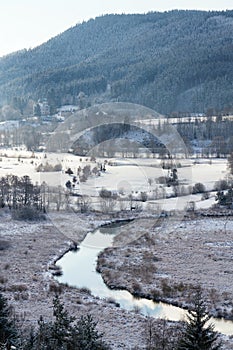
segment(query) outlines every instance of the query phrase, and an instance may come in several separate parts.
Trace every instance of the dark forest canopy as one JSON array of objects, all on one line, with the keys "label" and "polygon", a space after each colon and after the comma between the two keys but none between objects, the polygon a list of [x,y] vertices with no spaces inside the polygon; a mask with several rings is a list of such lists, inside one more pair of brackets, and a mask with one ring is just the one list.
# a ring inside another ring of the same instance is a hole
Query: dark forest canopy
[{"label": "dark forest canopy", "polygon": [[152,108],[161,113],[169,113],[173,111],[204,112],[210,108],[222,109],[233,105],[233,11],[216,12],[192,11],[181,11],[175,10],[170,12],[127,15],[107,15],[96,18],[75,26],[38,47],[31,50],[23,50],[4,57],[0,59],[0,104],[6,103],[16,97],[39,99],[46,98],[52,106],[58,107],[62,104],[73,102],[80,92],[84,93],[92,103],[98,102],[118,101],[138,103]]}]

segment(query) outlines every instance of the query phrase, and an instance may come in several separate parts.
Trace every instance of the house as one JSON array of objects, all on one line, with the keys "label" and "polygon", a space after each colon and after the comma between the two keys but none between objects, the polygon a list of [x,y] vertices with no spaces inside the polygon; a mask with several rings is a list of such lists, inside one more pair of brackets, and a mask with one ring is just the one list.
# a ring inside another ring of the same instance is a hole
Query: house
[{"label": "house", "polygon": [[33,114],[39,116],[49,116],[50,114],[50,105],[48,103],[47,99],[42,99],[44,100],[38,100],[38,103],[36,104],[34,104],[33,109]]}]

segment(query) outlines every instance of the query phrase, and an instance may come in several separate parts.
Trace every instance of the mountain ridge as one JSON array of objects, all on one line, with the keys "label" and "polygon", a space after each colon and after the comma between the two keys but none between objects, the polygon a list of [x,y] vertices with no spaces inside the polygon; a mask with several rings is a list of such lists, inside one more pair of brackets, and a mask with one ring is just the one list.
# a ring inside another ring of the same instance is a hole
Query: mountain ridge
[{"label": "mountain ridge", "polygon": [[[151,12],[147,14],[125,15],[104,15],[72,27],[41,45],[33,49],[20,51],[0,58],[0,104],[6,103],[15,96],[26,98],[31,97],[35,100],[46,96],[52,106],[56,107],[67,102],[72,103],[81,91],[92,101],[98,99],[103,102],[118,101],[138,103],[154,109],[162,113],[168,113],[179,110],[195,112],[202,112],[210,108],[223,108],[232,104],[233,96],[233,11],[194,11],[174,10],[167,12]],[[110,91],[105,92],[110,85]]]}]

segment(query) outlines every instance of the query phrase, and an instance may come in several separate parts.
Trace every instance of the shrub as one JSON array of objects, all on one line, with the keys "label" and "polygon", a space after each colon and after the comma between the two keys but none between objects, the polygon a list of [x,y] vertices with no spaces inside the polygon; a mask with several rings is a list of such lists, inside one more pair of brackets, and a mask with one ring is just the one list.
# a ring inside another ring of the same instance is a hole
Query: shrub
[{"label": "shrub", "polygon": [[10,291],[17,292],[24,292],[28,290],[28,287],[24,284],[17,284],[13,285],[10,287],[9,288]]},{"label": "shrub", "polygon": [[146,192],[141,192],[140,195],[142,202],[146,202],[148,198],[148,196]]},{"label": "shrub", "polygon": [[88,178],[87,177],[84,173],[81,177],[80,175],[80,179],[79,177],[81,183],[86,182]]},{"label": "shrub", "polygon": [[158,176],[157,182],[160,184],[164,184],[164,186],[167,182],[167,178],[164,176],[160,176],[159,178]]},{"label": "shrub", "polygon": [[37,172],[57,172],[62,170],[62,165],[60,163],[55,165],[54,166],[50,164],[47,161],[46,164],[40,164],[36,169]]},{"label": "shrub", "polygon": [[0,284],[4,284],[8,281],[7,280],[4,276],[0,276]]},{"label": "shrub", "polygon": [[88,178],[89,177],[91,173],[91,169],[90,165],[86,165],[85,167],[84,165],[83,171],[83,175],[87,177]]},{"label": "shrub", "polygon": [[134,281],[132,285],[133,291],[137,293],[138,291],[138,293],[141,292],[142,288],[141,290],[141,285],[136,281]]},{"label": "shrub", "polygon": [[172,286],[169,285],[168,280],[165,279],[161,281],[161,285],[162,291],[164,296],[169,297],[171,297],[173,293],[173,289]]},{"label": "shrub", "polygon": [[91,295],[91,290],[86,287],[83,287],[79,289],[81,293],[85,293],[86,294]]},{"label": "shrub", "polygon": [[161,294],[160,290],[156,289],[152,289],[150,292],[151,295],[153,300],[156,301],[157,301],[161,298]]},{"label": "shrub", "polygon": [[229,187],[229,185],[227,181],[225,180],[220,180],[216,182],[214,186],[214,190],[219,191],[223,191],[228,189]]},{"label": "shrub", "polygon": [[80,209],[81,214],[82,213],[86,213],[90,211],[91,209],[91,203],[92,205],[90,197],[85,195],[85,196],[80,197],[77,201],[77,205]]},{"label": "shrub", "polygon": [[12,215],[12,219],[17,220],[26,220],[33,221],[42,220],[46,220],[46,216],[39,211],[34,208],[26,206],[23,207],[19,209],[12,210],[11,215]]},{"label": "shrub", "polygon": [[57,295],[62,293],[62,289],[63,291],[62,285],[54,283],[55,282],[51,282],[49,286],[49,292],[51,293],[55,293]]},{"label": "shrub", "polygon": [[207,190],[206,189],[204,185],[205,184],[200,183],[196,183],[193,187],[192,193],[194,194],[203,193]]},{"label": "shrub", "polygon": [[99,172],[98,167],[96,166],[92,169],[92,173],[95,175],[97,175]]},{"label": "shrub", "polygon": [[73,172],[71,168],[68,168],[65,172],[66,174],[71,175],[73,174]]},{"label": "shrub", "polygon": [[206,193],[203,193],[201,200],[202,198],[202,200],[206,200],[210,198],[210,193],[208,192],[204,192]]},{"label": "shrub", "polygon": [[54,166],[54,170],[52,171],[58,172],[62,170],[62,165],[61,164],[57,164]]},{"label": "shrub", "polygon": [[196,209],[196,203],[193,201],[191,201],[187,203],[186,207],[186,211],[189,212],[194,212]]},{"label": "shrub", "polygon": [[102,198],[111,198],[112,194],[112,192],[111,191],[104,188],[103,187],[99,193],[99,196]]}]

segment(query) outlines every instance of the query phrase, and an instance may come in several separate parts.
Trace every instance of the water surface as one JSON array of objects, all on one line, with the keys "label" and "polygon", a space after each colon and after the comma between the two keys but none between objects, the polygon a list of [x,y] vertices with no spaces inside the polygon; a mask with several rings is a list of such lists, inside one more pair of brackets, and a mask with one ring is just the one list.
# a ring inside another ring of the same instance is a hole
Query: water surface
[{"label": "water surface", "polygon": [[[87,234],[87,236],[80,245],[80,249],[76,252],[71,251],[64,255],[58,262],[62,269],[63,275],[57,278],[59,282],[66,283],[71,286],[82,288],[84,287],[89,289],[93,295],[102,298],[113,298],[123,308],[127,310],[138,310],[144,315],[148,315],[157,318],[164,318],[168,320],[175,321],[184,320],[187,312],[181,308],[176,307],[165,303],[157,303],[144,298],[134,298],[128,291],[114,290],[109,289],[104,282],[100,274],[96,270],[97,258],[99,253],[104,249],[112,246],[114,237],[117,233],[118,227],[105,226]],[[227,335],[233,335],[233,322],[219,319],[211,319],[215,326],[215,330]]]}]

